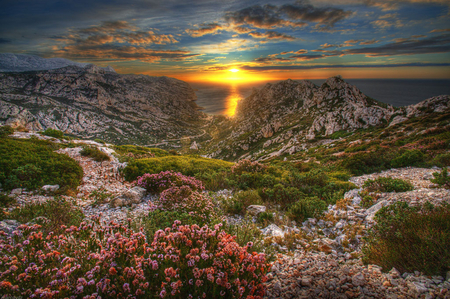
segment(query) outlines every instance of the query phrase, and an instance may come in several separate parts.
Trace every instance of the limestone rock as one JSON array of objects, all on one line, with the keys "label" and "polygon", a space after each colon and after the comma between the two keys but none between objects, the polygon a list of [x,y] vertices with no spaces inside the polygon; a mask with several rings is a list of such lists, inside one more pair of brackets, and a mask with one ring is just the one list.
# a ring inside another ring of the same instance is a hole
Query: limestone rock
[{"label": "limestone rock", "polygon": [[247,207],[247,212],[250,214],[255,216],[258,215],[258,214],[266,211],[266,207],[261,205],[251,205]]},{"label": "limestone rock", "polygon": [[366,220],[371,221],[373,221],[375,214],[382,208],[387,205],[388,205],[388,202],[384,200],[383,200],[374,205],[368,209],[367,208],[366,214],[367,212]]},{"label": "limestone rock", "polygon": [[268,235],[266,236],[271,236],[275,237],[279,236],[280,237],[284,237],[284,232],[281,228],[274,224],[270,224],[265,228],[261,230],[263,234]]},{"label": "limestone rock", "polygon": [[60,187],[59,185],[43,185],[41,189],[46,192],[53,192],[57,191]]},{"label": "limestone rock", "polygon": [[2,220],[4,221],[0,221],[0,231],[4,231],[5,233],[9,235],[12,234],[13,231],[17,229],[17,228],[20,224],[18,221],[14,220]]}]

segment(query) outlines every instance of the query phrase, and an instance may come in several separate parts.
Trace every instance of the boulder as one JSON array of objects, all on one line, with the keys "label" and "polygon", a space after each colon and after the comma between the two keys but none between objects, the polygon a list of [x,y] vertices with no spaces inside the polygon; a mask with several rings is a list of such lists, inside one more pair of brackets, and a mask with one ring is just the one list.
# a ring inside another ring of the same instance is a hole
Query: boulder
[{"label": "boulder", "polygon": [[23,190],[22,188],[18,188],[11,190],[10,195],[11,196],[18,195],[22,194]]},{"label": "boulder", "polygon": [[146,189],[139,187],[136,186],[129,190],[127,190],[119,196],[115,197],[110,203],[113,207],[126,206],[126,205],[137,204],[141,202],[146,193]]},{"label": "boulder", "polygon": [[57,191],[60,187],[59,185],[44,185],[41,189],[46,192],[53,192]]},{"label": "boulder", "polygon": [[279,236],[280,237],[284,237],[284,232],[281,228],[274,224],[270,224],[265,228],[261,230],[263,234],[268,235],[266,236],[271,236],[275,237]]},{"label": "boulder", "polygon": [[366,281],[366,280],[363,274],[362,273],[358,273],[352,276],[352,284],[355,286],[361,286],[365,285]]},{"label": "boulder", "polygon": [[366,220],[369,221],[373,221],[375,215],[380,209],[389,204],[386,200],[383,200],[374,205],[368,209],[367,208],[366,214],[367,212]]},{"label": "boulder", "polygon": [[257,216],[258,214],[266,211],[266,207],[261,205],[251,205],[247,207],[247,212],[252,215]]},{"label": "boulder", "polygon": [[362,199],[359,194],[362,190],[362,188],[358,189],[354,189],[349,191],[344,194],[344,199],[349,199],[351,200],[353,205],[359,205]]}]

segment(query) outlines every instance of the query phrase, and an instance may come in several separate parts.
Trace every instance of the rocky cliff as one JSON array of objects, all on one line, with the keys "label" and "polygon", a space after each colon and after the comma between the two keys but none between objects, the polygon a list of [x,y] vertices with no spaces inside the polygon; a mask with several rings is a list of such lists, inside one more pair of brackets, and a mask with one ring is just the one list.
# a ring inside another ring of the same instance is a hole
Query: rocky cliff
[{"label": "rocky cliff", "polygon": [[79,66],[72,65],[63,68],[52,70],[28,72],[0,73],[0,123],[35,130],[43,130],[47,128],[54,128],[81,137],[98,137],[112,142],[146,144],[159,141],[166,138],[178,138],[184,136],[196,135],[202,132],[199,128],[206,115],[198,111],[195,92],[187,83],[176,79],[164,77],[152,77],[141,75],[122,75],[93,65]]},{"label": "rocky cliff", "polygon": [[396,124],[418,115],[433,112],[442,112],[449,109],[450,103],[448,95],[432,98],[415,105],[399,108],[376,101],[363,94],[358,88],[347,83],[341,77],[331,77],[319,87],[307,80],[301,81],[286,80],[275,84],[268,84],[259,90],[255,90],[248,98],[241,100],[238,104],[235,117],[227,120],[223,119],[216,120],[216,125],[221,132],[211,133],[215,138],[204,145],[209,156],[234,160],[245,157],[263,159],[284,154],[291,154],[308,148],[308,144],[323,142],[330,138],[337,138],[341,135],[360,129],[365,129]]}]

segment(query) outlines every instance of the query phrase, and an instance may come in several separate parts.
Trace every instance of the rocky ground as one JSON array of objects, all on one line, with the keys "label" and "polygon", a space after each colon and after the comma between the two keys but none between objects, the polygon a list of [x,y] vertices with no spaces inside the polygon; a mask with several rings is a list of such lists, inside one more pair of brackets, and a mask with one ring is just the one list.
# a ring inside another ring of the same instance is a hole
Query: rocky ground
[{"label": "rocky ground", "polygon": [[[380,208],[396,201],[402,200],[414,204],[426,201],[437,203],[444,201],[450,202],[450,190],[438,189],[429,180],[438,169],[404,168],[351,178],[352,182],[359,187],[368,179],[373,179],[379,176],[387,176],[408,180],[416,187],[413,191],[398,193],[380,193],[374,205],[367,209],[359,206],[361,199],[358,194],[361,189],[351,190],[345,194],[345,200],[335,205],[329,207],[328,211],[319,219],[310,219],[296,226],[280,228],[273,223],[261,231],[273,240],[273,244],[280,253],[278,259],[273,265],[268,277],[266,298],[450,298],[450,273],[445,277],[438,276],[428,277],[417,273],[400,273],[394,268],[388,273],[382,273],[380,267],[373,265],[363,265],[360,255],[360,250],[363,235],[373,223],[373,217]],[[100,215],[103,221],[123,221],[128,218],[148,213],[149,203],[153,198],[145,195],[145,191],[124,181],[120,174],[120,170],[123,166],[112,153],[111,149],[100,144],[94,144],[112,157],[110,162],[96,162],[89,158],[80,155],[81,147],[62,149],[58,152],[68,155],[78,161],[84,170],[83,180],[73,197],[87,216]],[[44,192],[32,193],[15,189],[12,193],[20,204],[31,201],[43,201],[52,197]],[[5,229],[10,229],[19,224],[12,221],[2,221],[1,226]],[[219,196],[231,196],[230,191],[220,191]],[[101,197],[107,193],[107,199]]]}]

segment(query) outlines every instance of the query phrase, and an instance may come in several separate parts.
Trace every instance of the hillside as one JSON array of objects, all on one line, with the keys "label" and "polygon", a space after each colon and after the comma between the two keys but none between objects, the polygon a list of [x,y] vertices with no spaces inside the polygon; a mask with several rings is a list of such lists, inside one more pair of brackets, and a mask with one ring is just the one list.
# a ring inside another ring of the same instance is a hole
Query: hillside
[{"label": "hillside", "polygon": [[152,77],[141,75],[120,75],[93,65],[89,65],[82,67],[73,65],[53,70],[0,73],[0,123],[35,131],[54,128],[76,136],[90,138],[100,138],[111,142],[124,143],[151,144],[166,138],[179,138],[183,136],[199,135],[203,132],[200,128],[204,123],[205,115],[198,111],[198,107],[195,103],[196,97],[192,88],[186,83],[172,78],[162,77]]},{"label": "hillside", "polygon": [[273,84],[268,84],[259,90],[254,90],[252,94],[238,103],[235,117],[230,119],[216,117],[213,125],[208,129],[212,139],[202,144],[204,153],[211,157],[223,158],[229,160],[238,160],[242,158],[249,158],[261,160],[282,156],[288,156],[303,152],[311,147],[325,143],[330,143],[335,139],[350,135],[356,131],[386,128],[424,114],[448,112],[450,107],[450,96],[435,97],[414,105],[398,108],[379,102],[364,95],[358,88],[347,83],[339,77],[331,77],[319,87],[307,80],[299,81],[288,80]]}]

